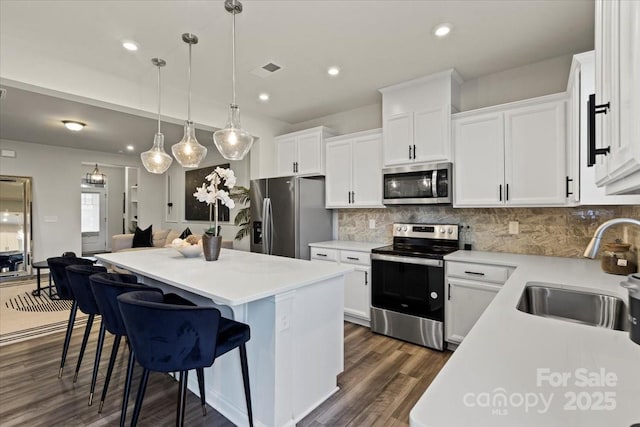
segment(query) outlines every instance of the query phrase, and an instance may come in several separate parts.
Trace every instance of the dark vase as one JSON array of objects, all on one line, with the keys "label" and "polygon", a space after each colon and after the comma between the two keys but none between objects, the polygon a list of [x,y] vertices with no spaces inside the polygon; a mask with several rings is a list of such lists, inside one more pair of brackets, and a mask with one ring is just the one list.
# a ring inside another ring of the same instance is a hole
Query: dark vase
[{"label": "dark vase", "polygon": [[204,256],[207,261],[213,261],[218,260],[220,253],[222,242],[222,236],[215,236],[211,234],[205,233],[202,236],[202,244]]}]

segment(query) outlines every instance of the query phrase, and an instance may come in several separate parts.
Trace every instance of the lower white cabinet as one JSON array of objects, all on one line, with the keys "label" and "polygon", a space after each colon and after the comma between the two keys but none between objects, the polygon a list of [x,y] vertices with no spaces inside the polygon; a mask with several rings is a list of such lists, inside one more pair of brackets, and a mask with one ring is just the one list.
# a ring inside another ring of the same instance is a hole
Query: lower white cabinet
[{"label": "lower white cabinet", "polygon": [[496,295],[514,269],[510,267],[484,264],[446,261],[447,298],[445,304],[445,341],[455,346],[461,343]]},{"label": "lower white cabinet", "polygon": [[370,287],[371,277],[370,252],[347,250],[331,249],[311,247],[311,262],[332,262],[340,264],[350,264],[355,270],[345,275],[344,300],[344,310],[345,320],[368,327],[370,324],[370,306],[371,294]]}]

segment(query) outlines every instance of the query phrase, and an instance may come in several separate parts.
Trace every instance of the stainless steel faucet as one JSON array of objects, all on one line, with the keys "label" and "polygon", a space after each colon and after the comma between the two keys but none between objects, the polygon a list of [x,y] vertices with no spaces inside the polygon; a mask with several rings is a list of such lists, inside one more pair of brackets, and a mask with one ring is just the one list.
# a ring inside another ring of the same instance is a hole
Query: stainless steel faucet
[{"label": "stainless steel faucet", "polygon": [[640,220],[635,219],[631,218],[616,218],[605,222],[598,227],[594,235],[587,247],[585,251],[583,256],[589,258],[594,259],[597,255],[600,245],[602,236],[605,231],[610,227],[614,225],[621,224],[631,224],[636,225],[640,227]]}]

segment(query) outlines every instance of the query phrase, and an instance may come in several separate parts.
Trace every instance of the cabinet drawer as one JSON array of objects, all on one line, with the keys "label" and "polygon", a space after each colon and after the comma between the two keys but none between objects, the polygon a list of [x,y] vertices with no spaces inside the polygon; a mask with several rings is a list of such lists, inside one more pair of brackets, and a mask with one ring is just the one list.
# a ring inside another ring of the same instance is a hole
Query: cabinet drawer
[{"label": "cabinet drawer", "polygon": [[351,251],[342,250],[340,256],[340,260],[344,263],[364,265],[370,265],[370,253]]},{"label": "cabinet drawer", "polygon": [[480,264],[463,263],[455,262],[447,262],[447,275],[450,276],[490,282],[503,283],[508,279],[511,270],[509,267]]},{"label": "cabinet drawer", "polygon": [[333,249],[329,249],[321,248],[311,247],[311,252],[310,259],[322,260],[333,261],[338,261],[338,251]]}]

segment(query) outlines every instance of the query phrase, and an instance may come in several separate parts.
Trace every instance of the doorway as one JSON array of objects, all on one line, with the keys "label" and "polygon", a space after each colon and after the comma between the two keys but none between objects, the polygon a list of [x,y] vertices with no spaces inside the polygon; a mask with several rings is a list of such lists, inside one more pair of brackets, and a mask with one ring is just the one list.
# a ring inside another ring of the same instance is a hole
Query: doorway
[{"label": "doorway", "polygon": [[89,184],[82,184],[81,197],[81,222],[82,244],[82,254],[86,256],[98,253],[106,252],[107,220],[107,199],[106,190],[104,186],[93,185]]}]

